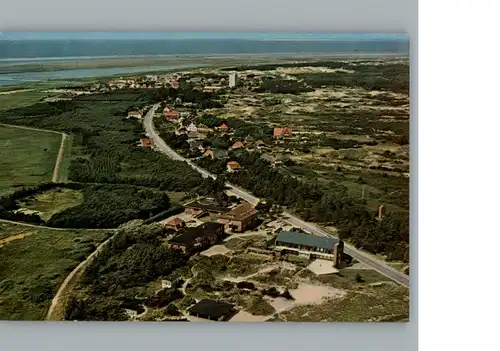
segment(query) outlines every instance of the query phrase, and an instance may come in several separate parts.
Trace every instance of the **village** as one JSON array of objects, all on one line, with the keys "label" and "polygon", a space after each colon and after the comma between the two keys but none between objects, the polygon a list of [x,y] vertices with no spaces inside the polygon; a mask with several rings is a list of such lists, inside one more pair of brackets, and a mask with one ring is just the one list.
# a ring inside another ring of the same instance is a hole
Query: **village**
[{"label": "village", "polygon": [[[279,211],[274,212],[271,206],[256,206],[238,198],[227,189],[216,197],[202,196],[182,205],[184,211],[161,221],[165,229],[164,246],[190,257],[189,266],[182,273],[161,281],[159,292],[169,291],[177,297],[173,302],[175,313],[149,309],[129,310],[130,320],[256,321],[304,320],[304,315],[295,314],[308,305],[311,320],[328,320],[324,313],[333,309],[336,303],[353,303],[366,294],[383,298],[387,294],[395,291],[402,294],[401,302],[405,305],[407,291],[401,286],[344,253],[344,242],[338,238],[317,236],[293,226]],[[247,111],[254,111],[259,104],[255,99],[242,97],[251,92],[257,92],[264,82],[290,77],[287,72],[272,73],[252,70],[243,72],[187,72],[165,75],[152,75],[126,79],[116,79],[90,86],[90,93],[124,89],[165,89],[176,92],[186,86],[191,90],[221,101],[230,108],[211,106],[203,109],[179,96],[162,101],[153,118],[154,127],[165,142],[184,158],[213,174],[234,177],[245,168],[239,160],[245,154],[255,154],[273,169],[298,179],[306,179],[296,166],[306,160],[303,154],[323,157],[325,153],[317,155],[313,148],[324,148],[325,136],[313,129],[305,129],[303,120],[295,123],[289,118],[256,120],[249,118]],[[332,139],[348,149],[368,149],[377,143],[362,138],[346,139]],[[129,109],[125,117],[142,122],[152,105]],[[373,217],[380,221],[393,206],[376,199],[372,204],[376,210]],[[359,170],[361,165],[347,158],[338,157],[331,167]],[[266,95],[264,105],[291,105],[292,99],[279,94],[277,100]],[[152,136],[143,133],[138,143],[140,147],[156,149]],[[407,176],[405,171],[384,169],[384,172],[403,179]],[[400,318],[390,314],[375,318]],[[234,102],[235,95],[243,101],[242,105]],[[370,172],[375,173],[380,171],[371,166]]]}]

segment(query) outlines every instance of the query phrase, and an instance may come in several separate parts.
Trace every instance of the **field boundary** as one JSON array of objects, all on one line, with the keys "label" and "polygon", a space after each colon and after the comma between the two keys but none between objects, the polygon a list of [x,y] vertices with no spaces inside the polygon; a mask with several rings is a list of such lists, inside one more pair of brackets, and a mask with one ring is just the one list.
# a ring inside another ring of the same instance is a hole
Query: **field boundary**
[{"label": "field boundary", "polygon": [[62,137],[59,150],[54,168],[52,179],[52,182],[56,183],[58,182],[60,177],[59,178],[60,173],[61,165],[63,159],[65,146],[65,142],[68,137],[68,135],[64,133],[62,133]]},{"label": "field boundary", "polygon": [[[15,125],[0,123],[0,126],[28,130],[41,132],[52,133],[61,135],[61,141],[58,154],[56,160],[52,177],[52,182],[58,182],[60,177],[60,173],[61,165],[65,156],[68,157],[70,156],[64,154],[66,149],[70,149],[72,141],[71,137],[67,133],[46,129],[42,129],[23,126]],[[67,148],[66,147],[66,142],[70,143]],[[66,175],[63,176],[66,177]]]},{"label": "field boundary", "polygon": [[52,300],[51,305],[46,315],[45,320],[56,321],[64,320],[64,317],[67,301],[71,292],[74,288],[87,267],[97,256],[110,241],[118,234],[116,233],[110,237],[99,245],[95,251],[93,252],[72,271],[65,279],[59,288],[56,294]]}]

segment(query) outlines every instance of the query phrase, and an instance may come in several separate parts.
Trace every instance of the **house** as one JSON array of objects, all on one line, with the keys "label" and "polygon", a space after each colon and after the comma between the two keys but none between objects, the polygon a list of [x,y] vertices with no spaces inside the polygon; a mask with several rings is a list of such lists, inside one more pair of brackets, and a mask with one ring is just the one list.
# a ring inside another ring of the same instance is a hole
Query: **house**
[{"label": "house", "polygon": [[223,213],[227,212],[227,208],[219,206],[216,202],[209,199],[201,199],[203,200],[194,201],[184,205],[186,213],[196,217],[198,217],[204,214],[208,214],[211,216],[217,216]]},{"label": "house", "polygon": [[207,222],[197,227],[188,227],[180,230],[178,235],[169,240],[168,245],[170,249],[183,252],[185,254],[191,253],[195,250],[203,249],[212,246],[221,239],[224,234],[224,227],[221,223]]},{"label": "house", "polygon": [[136,118],[141,119],[142,117],[142,115],[140,111],[136,110],[133,110],[128,112],[128,117],[131,118]]},{"label": "house", "polygon": [[206,299],[203,299],[188,309],[189,314],[199,318],[202,318],[214,321],[225,321],[229,319],[234,315],[235,311],[234,305],[223,301],[219,301]]},{"label": "house", "polygon": [[170,110],[170,109],[167,111],[163,113],[165,114],[163,114],[166,120],[174,120],[179,119],[180,115],[179,111],[175,110]]},{"label": "house", "polygon": [[216,92],[223,88],[221,86],[217,86],[213,85],[215,86],[206,86],[203,88],[203,92]]},{"label": "house", "polygon": [[265,146],[265,145],[264,141],[260,140],[259,140],[255,142],[255,146],[260,149],[261,148]]},{"label": "house", "polygon": [[340,267],[344,244],[340,239],[331,237],[323,237],[292,231],[281,231],[275,239],[275,250],[284,253],[294,253],[306,256],[311,259],[314,258],[319,258],[334,261],[334,267]]},{"label": "house", "polygon": [[171,87],[174,89],[178,89],[179,87],[179,83],[177,79],[172,79],[170,83]]},{"label": "house", "polygon": [[256,225],[258,212],[250,203],[244,202],[227,212],[218,215],[218,222],[224,224],[227,229],[231,229],[237,232],[243,232],[248,229]]},{"label": "house", "polygon": [[198,129],[194,123],[190,123],[192,124],[189,124],[186,128],[188,132],[197,132],[198,130]]},{"label": "house", "polygon": [[241,168],[240,164],[238,162],[234,161],[229,161],[226,165],[227,171],[229,172],[233,172]]},{"label": "house", "polygon": [[273,133],[274,137],[291,137],[292,135],[292,129],[288,127],[283,127],[285,128],[274,128],[274,129]]},{"label": "house", "polygon": [[224,122],[219,126],[215,128],[220,131],[225,132],[229,131],[230,129],[229,125],[225,122]]},{"label": "house", "polygon": [[173,229],[177,231],[185,227],[186,223],[181,219],[177,217],[174,218],[165,223],[165,227]]},{"label": "house", "polygon": [[195,140],[189,140],[188,142],[191,151],[199,150],[201,152],[205,151],[204,150],[203,141],[198,139],[193,139]]},{"label": "house", "polygon": [[244,144],[240,141],[236,141],[231,147],[231,149],[235,149],[244,148]]},{"label": "house", "polygon": [[208,157],[209,157],[213,160],[218,159],[224,159],[228,157],[227,152],[227,151],[220,149],[215,149],[209,148],[204,152],[203,156]]},{"label": "house", "polygon": [[144,136],[140,138],[140,142],[142,147],[152,148],[153,147],[153,143],[151,139],[149,137],[145,136]]}]

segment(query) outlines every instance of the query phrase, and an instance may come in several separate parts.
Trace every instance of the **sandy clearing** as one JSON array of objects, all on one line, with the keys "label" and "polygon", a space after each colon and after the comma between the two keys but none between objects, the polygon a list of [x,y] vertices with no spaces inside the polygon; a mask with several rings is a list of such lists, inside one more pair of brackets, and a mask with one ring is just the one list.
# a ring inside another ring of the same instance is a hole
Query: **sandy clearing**
[{"label": "sandy clearing", "polygon": [[316,67],[312,66],[306,66],[302,67],[278,67],[276,70],[277,72],[289,74],[312,73],[339,73],[337,72],[344,73],[354,73],[354,71],[341,68]]},{"label": "sandy clearing", "polygon": [[243,310],[241,310],[234,316],[228,321],[231,322],[263,322],[270,318],[273,315],[267,316],[256,316],[249,313]]},{"label": "sandy clearing", "polygon": [[215,245],[204,251],[200,253],[200,255],[210,257],[210,256],[222,254],[223,255],[227,254],[227,253],[232,251],[225,246],[223,245]]},{"label": "sandy clearing", "polygon": [[297,304],[295,302],[281,297],[276,298],[268,299],[268,301],[272,307],[276,310],[277,313],[281,313],[292,308]]},{"label": "sandy clearing", "polygon": [[334,267],[333,268],[333,263],[334,262],[326,260],[318,259],[314,261],[307,267],[310,271],[311,271],[317,275],[330,274],[337,273],[340,271]]},{"label": "sandy clearing", "polygon": [[305,283],[300,283],[297,289],[290,290],[290,294],[294,297],[297,304],[317,304],[322,302],[326,298],[338,298],[342,297],[347,293],[343,290],[337,289],[327,286],[314,285]]}]

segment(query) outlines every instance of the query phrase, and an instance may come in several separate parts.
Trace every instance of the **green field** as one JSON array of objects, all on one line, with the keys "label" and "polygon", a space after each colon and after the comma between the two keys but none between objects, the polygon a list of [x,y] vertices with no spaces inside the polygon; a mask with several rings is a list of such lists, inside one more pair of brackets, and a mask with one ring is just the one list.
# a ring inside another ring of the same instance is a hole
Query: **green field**
[{"label": "green field", "polygon": [[35,212],[39,214],[41,218],[45,221],[49,220],[54,214],[61,212],[69,208],[80,205],[83,201],[83,194],[81,191],[64,188],[56,188],[37,195],[32,198],[26,199],[21,205],[22,210],[26,212]]},{"label": "green field", "polygon": [[0,245],[0,255],[2,259],[0,263],[0,320],[39,320],[43,319],[58,288],[68,274],[94,250],[96,246],[106,238],[106,234],[101,231],[68,230],[60,231],[45,229],[40,229],[1,223],[0,228],[0,235],[7,233],[11,235],[24,234],[23,238]]},{"label": "green field", "polygon": [[52,94],[44,92],[34,90],[36,91],[21,91],[13,93],[5,94],[0,93],[0,110],[5,110],[18,107],[27,106],[33,104],[42,100],[47,97],[51,96]]},{"label": "green field", "polygon": [[0,194],[5,192],[15,186],[20,185],[31,185],[51,180],[61,141],[61,136],[59,133],[47,132],[0,125],[0,168],[2,171],[0,174]]}]

